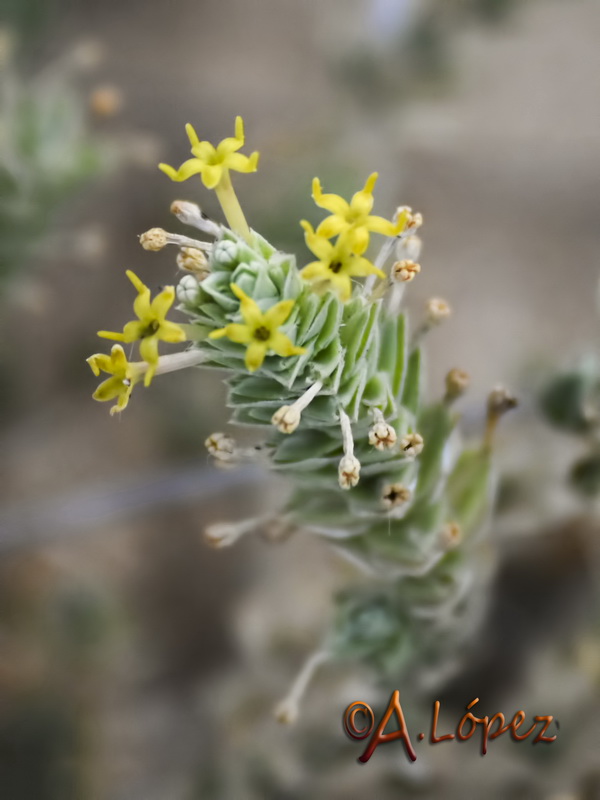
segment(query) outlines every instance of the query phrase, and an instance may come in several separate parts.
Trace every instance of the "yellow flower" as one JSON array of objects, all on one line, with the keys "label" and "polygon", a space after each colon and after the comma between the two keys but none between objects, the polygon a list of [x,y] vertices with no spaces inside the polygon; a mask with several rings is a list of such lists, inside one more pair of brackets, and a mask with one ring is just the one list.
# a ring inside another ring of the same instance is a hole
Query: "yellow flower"
[{"label": "yellow flower", "polygon": [[295,346],[288,337],[277,329],[289,319],[295,300],[285,300],[278,303],[263,313],[255,301],[251,298],[236,284],[231,284],[231,290],[240,300],[240,310],[245,324],[233,323],[225,327],[214,331],[209,334],[210,338],[217,339],[225,336],[234,342],[247,345],[245,360],[246,367],[251,372],[255,372],[261,366],[268,351],[272,351],[283,357],[304,354],[305,348]]},{"label": "yellow flower", "polygon": [[127,405],[134,385],[139,381],[146,370],[146,364],[133,364],[129,363],[121,345],[116,344],[112,347],[110,356],[105,354],[95,354],[88,358],[87,362],[96,376],[100,375],[101,371],[107,373],[112,376],[101,383],[93,394],[94,399],[103,402],[117,398],[117,402],[110,410],[111,415],[123,411]]},{"label": "yellow flower", "polygon": [[331,215],[321,222],[317,229],[317,233],[327,239],[342,233],[348,233],[352,246],[353,251],[358,255],[362,255],[368,247],[370,231],[389,236],[395,236],[402,232],[406,222],[405,217],[399,217],[395,223],[378,216],[370,215],[374,201],[372,192],[379,174],[373,172],[367,180],[363,189],[355,193],[349,203],[340,196],[335,194],[323,194],[320,182],[318,178],[313,179],[313,199],[318,206],[331,212]]},{"label": "yellow flower", "polygon": [[209,189],[215,189],[223,180],[227,180],[229,170],[247,173],[256,171],[259,157],[259,153],[255,152],[249,157],[236,152],[244,145],[244,129],[242,117],[238,116],[235,123],[235,136],[222,140],[215,148],[209,141],[200,141],[192,125],[188,123],[185,128],[191,144],[191,151],[194,157],[183,163],[178,170],[164,163],[159,164],[159,168],[174,181],[184,181],[196,174],[200,174],[203,183]]},{"label": "yellow flower", "polygon": [[327,238],[315,231],[308,222],[302,220],[301,224],[305,230],[306,243],[318,260],[310,263],[300,272],[304,279],[331,287],[338,292],[342,301],[346,302],[350,299],[352,291],[351,276],[362,277],[373,274],[385,279],[385,274],[365,258],[352,252],[352,243],[345,234],[340,235],[335,243],[330,242]]},{"label": "yellow flower", "polygon": [[122,333],[106,331],[99,331],[97,336],[124,342],[131,342],[140,340],[140,354],[150,367],[146,371],[144,382],[146,386],[150,384],[158,364],[158,344],[160,340],[172,343],[185,341],[186,336],[182,328],[176,324],[165,319],[166,314],[174,302],[175,291],[172,286],[165,287],[151,302],[150,295],[150,290],[133,272],[128,270],[126,274],[139,293],[134,301],[133,308],[138,319],[127,323],[124,327]]}]

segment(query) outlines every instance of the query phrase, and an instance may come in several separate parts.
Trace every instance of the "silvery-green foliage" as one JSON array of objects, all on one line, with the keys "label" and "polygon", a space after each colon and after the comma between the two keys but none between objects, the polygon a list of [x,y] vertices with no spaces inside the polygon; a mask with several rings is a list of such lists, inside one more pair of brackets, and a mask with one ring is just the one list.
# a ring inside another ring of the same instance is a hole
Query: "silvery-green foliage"
[{"label": "silvery-green foliage", "polygon": [[[230,370],[228,400],[234,422],[266,429],[266,447],[273,470],[288,475],[293,488],[281,515],[297,527],[330,537],[333,546],[361,568],[366,578],[337,599],[332,631],[325,648],[338,657],[360,659],[389,674],[409,662],[442,654],[472,631],[473,603],[482,609],[473,553],[475,540],[487,513],[490,494],[490,449],[462,450],[455,429],[457,417],[447,400],[423,405],[423,370],[421,346],[411,347],[407,317],[389,310],[385,299],[371,300],[357,284],[351,300],[345,304],[331,291],[319,295],[300,278],[293,256],[281,253],[257,235],[254,247],[226,229],[215,244],[210,261],[211,274],[193,290],[189,275],[183,279],[184,291],[179,292],[181,307],[196,325],[198,344],[207,354],[206,366]],[[212,329],[240,321],[239,302],[230,287],[234,282],[265,311],[282,299],[295,299],[294,309],[281,331],[307,352],[291,359],[268,355],[259,371],[250,374],[244,366],[245,348],[224,338],[206,339]],[[426,445],[418,458],[408,458],[399,446],[381,452],[369,444],[368,434],[376,408],[396,431],[398,443],[409,432],[420,432]],[[355,455],[361,463],[360,482],[349,491],[339,487],[337,471],[343,451],[339,417],[342,409],[351,419]],[[323,384],[318,395],[303,412],[299,427],[290,435],[275,430],[271,417],[282,405],[290,405],[317,381]],[[400,483],[411,489],[411,500],[397,509],[387,510],[381,499],[385,485]],[[448,524],[457,526],[461,533],[459,542],[448,541],[444,534]]]}]

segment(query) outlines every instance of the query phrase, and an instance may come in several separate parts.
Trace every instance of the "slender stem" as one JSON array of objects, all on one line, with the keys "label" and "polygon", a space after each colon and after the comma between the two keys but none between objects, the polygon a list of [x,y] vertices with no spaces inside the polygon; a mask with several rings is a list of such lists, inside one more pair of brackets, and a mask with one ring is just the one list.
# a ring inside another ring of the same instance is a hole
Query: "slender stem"
[{"label": "slender stem", "polygon": [[206,361],[207,357],[205,353],[196,349],[191,349],[179,353],[161,356],[155,373],[157,375],[163,374],[198,365]]},{"label": "slender stem", "polygon": [[223,170],[223,175],[221,180],[215,189],[216,193],[224,214],[232,231],[241,235],[250,244],[252,244],[252,235],[232,185],[228,170]]},{"label": "slender stem", "polygon": [[[391,253],[396,241],[396,237],[388,237],[382,246],[374,262],[374,266],[382,270]],[[370,295],[377,280],[377,275],[372,274],[367,277],[364,286],[364,291],[365,295]]]},{"label": "slender stem", "polygon": [[323,383],[320,381],[316,381],[313,385],[308,388],[301,397],[296,400],[293,404],[294,409],[301,412],[308,406],[317,395],[323,387]]},{"label": "slender stem", "polygon": [[340,408],[340,423],[342,435],[344,455],[350,457],[352,457],[354,453],[354,443],[350,419],[344,410]]}]

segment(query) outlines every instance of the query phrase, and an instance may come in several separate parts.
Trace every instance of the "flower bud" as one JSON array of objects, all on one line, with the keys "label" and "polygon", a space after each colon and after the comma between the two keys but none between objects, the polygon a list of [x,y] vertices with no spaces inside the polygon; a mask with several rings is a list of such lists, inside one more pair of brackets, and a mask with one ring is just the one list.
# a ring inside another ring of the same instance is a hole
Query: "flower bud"
[{"label": "flower bud", "polygon": [[386,509],[391,510],[391,509],[405,504],[411,499],[412,493],[407,487],[400,483],[396,483],[392,484],[388,484],[383,487],[382,496],[381,495],[382,502]]},{"label": "flower bud", "polygon": [[177,264],[180,269],[193,272],[199,281],[204,280],[210,273],[210,271],[205,253],[201,250],[189,247],[182,247],[177,256]]},{"label": "flower bud", "polygon": [[447,374],[445,379],[446,393],[446,397],[449,401],[455,399],[462,395],[468,388],[470,381],[470,377],[468,373],[458,368],[452,368]]},{"label": "flower bud", "polygon": [[215,244],[213,256],[215,264],[225,267],[232,267],[237,263],[238,257],[238,248],[234,241],[224,239]]},{"label": "flower bud", "polygon": [[369,430],[369,435],[368,440],[370,445],[381,451],[392,448],[395,444],[397,439],[397,435],[395,429],[383,420],[375,423]]},{"label": "flower bud", "polygon": [[448,550],[453,549],[461,543],[462,539],[462,530],[459,524],[455,522],[448,522],[443,527],[439,538],[440,544],[444,550]]},{"label": "flower bud", "polygon": [[236,449],[236,444],[234,439],[230,436],[220,432],[216,432],[208,437],[205,441],[205,445],[209,453],[218,460],[229,461],[233,459]]},{"label": "flower bud", "polygon": [[429,324],[438,324],[451,315],[451,309],[448,303],[444,300],[440,298],[431,298],[426,305],[427,317]]},{"label": "flower bud", "polygon": [[342,489],[349,489],[354,487],[359,483],[361,465],[358,459],[352,455],[344,455],[340,461],[338,470],[339,484]]},{"label": "flower bud", "polygon": [[413,458],[417,456],[422,452],[424,445],[423,437],[417,433],[410,433],[401,438],[400,447],[407,457]]},{"label": "flower bud", "polygon": [[205,542],[216,549],[220,549],[232,546],[240,537],[241,533],[238,526],[234,523],[216,523],[208,526],[205,530],[204,535]]},{"label": "flower bud", "polygon": [[182,277],[176,289],[177,298],[181,304],[192,306],[197,302],[199,293],[199,286],[197,278],[193,275],[189,274]]},{"label": "flower bud", "polygon": [[161,251],[168,243],[168,236],[165,230],[161,228],[153,228],[140,235],[139,239],[140,243],[145,250],[154,251]]},{"label": "flower bud", "polygon": [[500,416],[517,406],[518,402],[515,396],[505,388],[501,386],[496,386],[490,393],[488,397],[488,415]]},{"label": "flower bud", "polygon": [[408,259],[403,259],[395,263],[392,268],[391,275],[392,279],[397,282],[411,282],[421,270],[420,264]]},{"label": "flower bud", "polygon": [[279,431],[285,434],[290,434],[294,432],[300,423],[301,418],[301,414],[299,410],[293,406],[284,405],[275,412],[272,417],[272,424],[276,426]]},{"label": "flower bud", "polygon": [[287,698],[276,706],[274,713],[275,719],[282,724],[290,725],[295,723],[299,715],[299,711],[298,702],[294,699]]}]

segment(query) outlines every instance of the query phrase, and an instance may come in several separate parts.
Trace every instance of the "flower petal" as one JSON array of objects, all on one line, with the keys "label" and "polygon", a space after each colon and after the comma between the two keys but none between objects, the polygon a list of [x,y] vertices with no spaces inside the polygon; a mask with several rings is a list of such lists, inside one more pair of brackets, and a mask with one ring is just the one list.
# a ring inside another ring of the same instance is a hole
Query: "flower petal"
[{"label": "flower petal", "polygon": [[220,155],[227,155],[240,149],[243,145],[245,140],[243,120],[241,116],[237,116],[235,122],[235,133],[234,137],[230,137],[223,140],[218,144],[217,149]]},{"label": "flower petal", "polygon": [[211,143],[207,141],[201,141],[191,149],[194,157],[205,166],[215,162],[217,154],[217,151]]},{"label": "flower petal", "polygon": [[163,321],[159,329],[159,335],[161,340],[170,343],[177,343],[186,341],[186,335],[183,329],[175,323],[170,321]]},{"label": "flower petal", "polygon": [[167,313],[173,304],[175,297],[175,290],[173,286],[167,286],[153,299],[149,307],[150,315],[159,321],[163,322]]},{"label": "flower petal", "polygon": [[359,256],[355,256],[350,260],[346,274],[351,276],[362,277],[374,274],[383,279],[386,277],[385,273],[381,270],[377,268],[367,259]]},{"label": "flower petal", "polygon": [[199,138],[193,126],[189,122],[185,126],[186,133],[188,136],[191,146],[193,147],[197,146],[200,142]]},{"label": "flower petal", "polygon": [[269,342],[269,348],[279,355],[284,357],[306,353],[306,348],[295,346],[290,339],[281,332],[277,331],[271,335]]},{"label": "flower petal", "polygon": [[[158,362],[158,345],[159,341],[158,336],[154,335],[142,339],[140,343],[140,356],[151,366],[156,366]],[[149,385],[148,375],[146,372],[145,381],[145,385]]]},{"label": "flower petal", "polygon": [[111,407],[110,412],[111,416],[117,413],[121,412],[127,407],[131,394],[134,385],[130,385],[123,392],[119,394],[117,404]]},{"label": "flower petal", "polygon": [[370,237],[369,235],[369,231],[366,226],[362,225],[350,229],[348,232],[349,239],[352,243],[352,250],[357,255],[362,255],[366,250],[369,244]]},{"label": "flower petal", "polygon": [[316,232],[317,235],[329,239],[340,234],[344,230],[348,227],[348,224],[343,217],[336,215],[330,215],[321,222],[318,226]]},{"label": "flower petal", "polygon": [[317,279],[329,279],[330,272],[324,264],[320,261],[315,261],[303,268],[300,272],[301,277],[309,281]]},{"label": "flower petal", "polygon": [[240,311],[245,323],[252,328],[258,327],[265,321],[262,313],[255,301],[251,298],[236,284],[231,284],[230,287],[232,291],[240,301]]},{"label": "flower petal", "polygon": [[371,215],[365,221],[367,226],[370,231],[388,236],[396,236],[401,230],[403,226],[403,222],[399,223],[394,223],[382,217]]},{"label": "flower petal", "polygon": [[252,340],[252,331],[249,326],[240,324],[232,323],[223,328],[213,331],[209,334],[209,338],[214,339],[225,337],[225,336],[234,342],[242,344],[249,344]]},{"label": "flower petal", "polygon": [[333,250],[333,245],[325,238],[319,235],[307,221],[303,220],[300,223],[305,231],[305,239],[308,247],[318,259],[325,261],[329,259]]},{"label": "flower petal", "polygon": [[145,322],[132,320],[124,325],[122,337],[120,340],[128,343],[136,341],[143,338],[147,330],[147,325]]},{"label": "flower petal", "polygon": [[284,300],[273,306],[264,313],[263,318],[266,327],[272,330],[277,328],[283,324],[289,317],[295,304],[295,300]]},{"label": "flower petal", "polygon": [[112,376],[100,384],[92,396],[96,400],[102,402],[109,401],[113,399],[126,389],[123,379]]},{"label": "flower petal", "polygon": [[127,376],[128,366],[129,366],[127,358],[121,345],[115,344],[111,349],[111,355],[110,357],[113,374],[125,377]]},{"label": "flower petal", "polygon": [[205,165],[203,169],[201,178],[205,187],[209,189],[213,189],[221,182],[223,171],[223,166],[220,164],[216,165]]},{"label": "flower petal", "polygon": [[249,157],[239,153],[232,153],[226,156],[224,165],[229,169],[243,173],[255,172],[257,169],[260,152],[254,151]]},{"label": "flower petal", "polygon": [[349,205],[341,196],[334,194],[323,194],[319,178],[314,178],[312,185],[312,196],[316,205],[327,210],[336,215],[345,216],[349,210]]},{"label": "flower petal", "polygon": [[165,173],[171,180],[179,182],[185,181],[194,175],[202,172],[204,168],[204,163],[197,158],[192,158],[183,163],[177,170],[170,166],[164,163],[159,163],[159,169]]},{"label": "flower petal", "polygon": [[350,205],[350,207],[355,214],[364,215],[368,215],[372,209],[374,201],[373,194],[373,189],[378,177],[378,173],[374,172],[368,178],[363,189],[353,195]]},{"label": "flower petal", "polygon": [[266,342],[258,341],[252,341],[247,348],[245,358],[245,362],[247,369],[251,372],[253,372],[260,368],[265,358],[268,346]]},{"label": "flower petal", "polygon": [[97,334],[100,337],[124,342],[127,341],[123,333],[114,332],[108,331],[98,331]]},{"label": "flower petal", "polygon": [[339,295],[342,302],[347,302],[351,299],[352,291],[352,283],[348,274],[332,274],[331,281],[332,286]]}]

